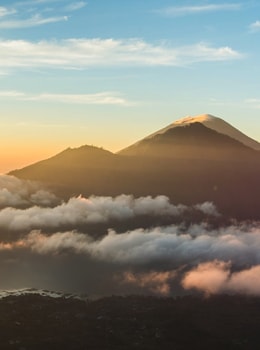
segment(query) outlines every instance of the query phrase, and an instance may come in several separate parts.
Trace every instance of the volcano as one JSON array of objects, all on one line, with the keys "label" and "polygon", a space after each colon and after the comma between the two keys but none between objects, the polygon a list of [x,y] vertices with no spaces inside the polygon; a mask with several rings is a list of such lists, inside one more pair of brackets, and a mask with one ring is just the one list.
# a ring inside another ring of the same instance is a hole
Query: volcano
[{"label": "volcano", "polygon": [[68,149],[51,158],[11,172],[10,174],[20,178],[41,181],[47,183],[61,196],[65,197],[81,194],[85,196],[93,195],[112,196],[119,195],[123,193],[136,196],[157,195],[161,194],[166,195],[175,203],[181,203],[190,205],[206,201],[213,201],[224,215],[245,219],[249,218],[260,219],[260,187],[259,183],[260,173],[260,144],[244,134],[220,118],[206,114],[193,117],[189,116],[181,119],[150,135],[115,154],[93,146],[85,146],[75,149]]},{"label": "volcano", "polygon": [[[163,145],[172,146],[170,151],[173,155],[177,153],[177,146],[183,148],[181,149],[193,147],[193,150],[190,149],[190,155],[195,153],[194,151],[201,147],[210,147],[205,152],[201,149],[201,155],[208,153],[209,157],[211,156],[209,151],[215,148],[216,150],[225,149],[228,153],[232,148],[243,152],[243,148],[242,145],[254,150],[260,151],[260,143],[250,138],[220,118],[207,114],[206,114],[193,117],[189,116],[178,120],[162,129],[150,135],[130,146],[120,151],[119,154],[128,155],[137,155],[158,152],[158,147]],[[165,149],[167,155],[169,154]]]}]

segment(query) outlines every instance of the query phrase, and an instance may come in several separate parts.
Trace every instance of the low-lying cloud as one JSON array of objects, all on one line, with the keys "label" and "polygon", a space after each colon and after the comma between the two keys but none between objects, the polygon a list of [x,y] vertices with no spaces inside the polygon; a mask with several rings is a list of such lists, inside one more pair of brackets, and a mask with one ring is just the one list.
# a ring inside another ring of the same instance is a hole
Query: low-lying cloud
[{"label": "low-lying cloud", "polygon": [[[115,197],[100,197],[92,196],[88,198],[81,197],[73,198],[53,208],[44,208],[36,206],[23,210],[23,209],[6,208],[0,211],[0,228],[12,231],[29,231],[33,229],[44,229],[51,228],[68,227],[77,229],[79,225],[89,224],[106,223],[112,220],[120,221],[132,219],[143,216],[161,217],[159,216],[174,217],[180,216],[186,211],[195,209],[205,214],[218,215],[216,208],[213,204],[207,202],[201,205],[192,208],[182,205],[174,205],[169,202],[169,198],[165,196],[149,197],[151,196],[136,198],[130,195],[122,195]],[[36,201],[43,202],[44,198],[45,192],[39,191],[30,196],[30,201]]]},{"label": "low-lying cloud", "polygon": [[242,227],[232,226],[211,231],[204,225],[193,225],[183,232],[179,225],[173,225],[166,227],[160,227],[149,229],[138,229],[123,233],[117,233],[113,230],[109,230],[108,234],[100,239],[94,239],[88,235],[74,231],[60,232],[48,235],[36,230],[25,236],[25,237],[14,242],[8,247],[29,249],[40,254],[58,254],[68,249],[77,254],[86,254],[95,260],[124,264],[130,264],[133,266],[164,262],[172,266],[177,267],[186,264],[191,264],[195,265],[216,259],[217,260],[230,261],[238,266],[248,266],[260,264],[260,254],[259,250],[260,242],[260,229],[255,227]]},{"label": "low-lying cloud", "polygon": [[0,208],[11,207],[17,208],[22,207],[26,207],[35,205],[40,206],[52,206],[58,204],[59,200],[55,195],[42,187],[39,183],[25,180],[21,180],[12,176],[4,175],[0,175]]},{"label": "low-lying cloud", "polygon": [[159,272],[153,271],[145,273],[135,273],[128,271],[123,274],[121,278],[121,283],[131,284],[143,288],[150,290],[152,293],[166,296],[170,294],[170,286],[169,282],[176,277],[177,273],[176,271],[171,271]]},{"label": "low-lying cloud", "polygon": [[[68,265],[80,258],[77,268],[85,277],[86,286],[95,290],[95,284],[100,284],[100,279],[109,278],[113,280],[113,291],[139,291],[143,293],[165,295],[173,295],[182,288],[189,291],[198,290],[208,295],[212,294],[229,293],[256,295],[260,295],[260,255],[259,251],[260,239],[260,230],[255,225],[249,226],[232,226],[209,232],[205,225],[194,225],[189,228],[186,233],[182,233],[180,227],[176,226],[146,230],[141,229],[119,234],[111,230],[104,238],[96,240],[85,234],[73,231],[60,232],[50,235],[45,234],[39,231],[33,231],[24,237],[13,242],[0,242],[0,259],[5,265],[7,261],[13,261],[12,266],[22,257],[24,263],[28,259],[49,266],[50,260],[55,264],[61,260],[65,260]],[[110,293],[112,286],[108,283],[104,293]],[[68,275],[64,279],[69,286],[72,277]],[[101,269],[103,272],[96,276],[96,271]],[[52,269],[44,272],[52,275]],[[34,269],[34,262],[30,267],[30,271]],[[60,280],[57,274],[56,279],[55,284]],[[18,261],[16,268],[20,269]],[[85,271],[89,271],[86,277]],[[87,284],[91,282],[91,287]]]},{"label": "low-lying cloud", "polygon": [[196,289],[208,294],[233,293],[239,294],[254,295],[260,296],[260,265],[253,266],[247,269],[236,272],[231,271],[231,262],[215,261],[199,264],[198,266],[187,273],[182,282],[184,289]]},{"label": "low-lying cloud", "polygon": [[172,204],[167,196],[133,198],[131,195],[120,195],[116,197],[75,197],[63,202],[36,182],[20,180],[3,174],[0,178],[0,265],[1,282],[0,289],[30,287],[57,289],[95,294],[135,293],[163,295],[174,295],[180,293],[198,291],[207,294],[232,293],[241,293],[251,295],[260,295],[260,227],[259,222],[244,222],[226,221],[218,212],[214,204],[210,202],[201,203],[190,206]]},{"label": "low-lying cloud", "polygon": [[[197,290],[206,294],[237,293],[252,295],[260,295],[260,255],[259,251],[260,241],[260,234],[259,225],[255,223],[251,225],[240,225],[210,230],[207,224],[193,225],[186,229],[178,225],[148,229],[141,229],[120,233],[110,230],[107,235],[100,239],[95,239],[86,234],[75,231],[59,232],[52,234],[45,234],[39,231],[33,231],[22,238],[12,241],[3,241],[0,245],[0,257],[2,274],[5,267],[14,274],[23,269],[27,271],[19,274],[20,279],[24,276],[30,281],[36,280],[39,286],[43,288],[45,283],[53,288],[65,288],[70,291],[78,289],[95,293],[99,291],[105,294],[138,292],[151,294],[168,295],[174,295],[180,292],[180,288],[189,291]],[[4,286],[10,275],[8,273],[1,281]],[[78,277],[75,282],[75,271],[77,271]],[[42,270],[41,275],[36,271]]]},{"label": "low-lying cloud", "polygon": [[[25,260],[30,258],[34,261],[53,261],[65,259],[68,264],[76,259],[80,259],[80,264],[77,268],[84,274],[85,269],[91,270],[90,275],[84,277],[87,281],[91,280],[91,288],[95,288],[95,283],[100,284],[100,279],[109,278],[113,280],[113,289],[107,281],[107,292],[116,291],[141,291],[145,293],[165,295],[173,295],[182,288],[189,291],[197,290],[207,294],[232,293],[239,293],[253,295],[260,295],[260,255],[259,251],[260,241],[260,231],[258,222],[250,224],[241,224],[220,228],[213,230],[205,224],[193,225],[186,229],[178,225],[145,229],[139,229],[122,233],[118,233],[113,230],[100,239],[95,239],[89,235],[75,231],[59,232],[52,234],[45,234],[37,230],[31,232],[24,237],[14,241],[5,241],[0,243],[0,260],[11,260],[22,256]],[[96,270],[100,268],[103,272],[96,275]],[[66,277],[64,281],[68,282],[71,277]]]}]

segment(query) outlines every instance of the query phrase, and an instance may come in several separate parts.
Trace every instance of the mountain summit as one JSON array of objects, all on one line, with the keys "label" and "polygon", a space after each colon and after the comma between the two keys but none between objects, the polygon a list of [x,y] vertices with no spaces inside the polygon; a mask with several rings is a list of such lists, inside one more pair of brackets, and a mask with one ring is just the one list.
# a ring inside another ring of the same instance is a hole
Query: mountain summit
[{"label": "mountain summit", "polygon": [[194,117],[188,116],[182,119],[175,121],[172,125],[173,127],[180,126],[184,126],[192,123],[199,122],[209,128],[226,135],[238,141],[251,148],[256,150],[260,150],[260,143],[247,136],[222,119],[208,114],[195,116]]},{"label": "mountain summit", "polygon": [[136,152],[139,147],[145,143],[147,145],[148,142],[155,139],[159,137],[162,139],[162,135],[173,134],[173,129],[183,127],[191,126],[196,123],[200,123],[207,128],[212,130],[220,134],[228,136],[233,139],[252,149],[260,151],[260,143],[247,136],[222,119],[209,114],[201,114],[203,115],[191,116],[187,116],[178,120],[150,135],[121,151],[118,153],[129,155]]}]

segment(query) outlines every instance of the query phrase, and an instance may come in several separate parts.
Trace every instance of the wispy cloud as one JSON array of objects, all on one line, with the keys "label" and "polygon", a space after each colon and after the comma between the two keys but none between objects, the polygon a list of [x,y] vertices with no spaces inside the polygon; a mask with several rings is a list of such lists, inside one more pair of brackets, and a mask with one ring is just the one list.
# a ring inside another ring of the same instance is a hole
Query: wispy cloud
[{"label": "wispy cloud", "polygon": [[18,19],[14,20],[0,21],[0,29],[9,29],[26,28],[38,26],[57,22],[66,21],[68,20],[68,16],[53,17],[45,17],[47,18],[40,17],[42,16],[38,14],[26,19]]},{"label": "wispy cloud", "polygon": [[254,22],[249,25],[249,28],[250,32],[255,32],[260,31],[260,21],[258,20]]},{"label": "wispy cloud", "polygon": [[260,98],[249,98],[245,100],[245,103],[252,108],[256,109],[260,109]]},{"label": "wispy cloud", "polygon": [[86,94],[50,94],[48,93],[31,96],[23,97],[24,100],[38,101],[51,102],[70,103],[75,104],[80,104],[113,105],[130,105],[130,103],[118,93],[108,92],[100,92],[102,93]]},{"label": "wispy cloud", "polygon": [[89,67],[147,66],[183,66],[199,62],[232,60],[242,58],[242,54],[227,46],[221,47],[213,47],[203,43],[179,47],[173,47],[169,45],[161,44],[155,45],[139,39],[128,39],[122,40],[93,38],[95,39],[70,39],[58,41],[45,41],[33,42],[22,40],[0,40],[0,50],[3,54],[0,57],[0,65],[2,68],[17,68],[21,67],[33,69],[36,68],[77,69],[81,69]]},{"label": "wispy cloud", "polygon": [[3,17],[13,14],[17,13],[16,12],[16,10],[14,9],[9,9],[5,7],[1,7],[0,5],[0,18]]},{"label": "wispy cloud", "polygon": [[224,3],[220,4],[213,4],[185,6],[174,6],[163,8],[159,10],[155,11],[163,15],[168,16],[182,16],[196,14],[206,13],[210,12],[223,11],[237,10],[241,8],[241,4],[237,3]]},{"label": "wispy cloud", "polygon": [[24,0],[26,1],[21,1],[16,3],[15,5],[18,6],[28,6],[42,4],[50,3],[54,3],[62,1],[63,0]]},{"label": "wispy cloud", "polygon": [[35,101],[44,102],[65,103],[70,104],[103,105],[114,105],[129,106],[134,104],[126,100],[123,96],[116,92],[105,92],[89,94],[53,94],[49,93],[37,94],[27,94],[22,92],[16,91],[0,91],[0,99],[8,98],[9,99],[13,99],[21,101]]},{"label": "wispy cloud", "polygon": [[[26,28],[44,25],[57,22],[62,22],[68,20],[69,16],[64,16],[64,5],[62,7],[58,6],[54,8],[46,8],[44,4],[52,4],[63,1],[59,0],[33,0],[35,1],[28,0],[14,3],[12,7],[0,7],[0,29],[9,29]],[[65,10],[70,11],[70,12],[77,9],[82,8],[85,3],[84,1],[72,3]],[[47,17],[43,15],[46,12],[55,11],[55,15],[51,17]],[[28,17],[28,13],[32,13],[30,17]]]},{"label": "wispy cloud", "polygon": [[78,2],[74,2],[70,4],[65,7],[65,10],[70,11],[76,11],[80,9],[81,9],[87,5],[88,4],[84,1],[80,1]]},{"label": "wispy cloud", "polygon": [[0,91],[0,98],[20,98],[25,96],[25,94],[21,92],[15,91]]}]

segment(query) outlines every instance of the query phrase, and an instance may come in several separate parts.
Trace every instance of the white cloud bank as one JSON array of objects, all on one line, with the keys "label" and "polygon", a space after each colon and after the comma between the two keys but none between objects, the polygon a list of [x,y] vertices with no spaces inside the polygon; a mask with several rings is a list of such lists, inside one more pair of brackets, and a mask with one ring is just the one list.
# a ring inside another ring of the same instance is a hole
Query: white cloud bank
[{"label": "white cloud bank", "polygon": [[[191,224],[172,224],[167,226],[132,229],[121,234],[110,228],[106,234],[97,239],[90,234],[78,232],[83,225],[90,224],[87,229],[91,230],[93,224],[104,224],[107,228],[112,223],[130,222],[142,218],[153,218],[155,223],[158,219],[173,222],[200,212],[204,218],[218,220],[219,215],[214,204],[207,202],[191,206],[173,205],[166,196],[135,198],[129,195],[122,195],[115,197],[106,197],[72,198],[62,204],[56,196],[40,187],[39,183],[21,180],[11,176],[0,175],[0,259],[1,273],[6,275],[5,284],[10,278],[10,266],[14,274],[20,275],[21,261],[28,261],[30,271],[34,269],[34,263],[45,261],[47,274],[51,273],[57,259],[65,259],[67,266],[73,266],[76,270],[82,269],[82,260],[86,263],[82,273],[87,269],[104,271],[101,278],[114,278],[118,288],[138,290],[161,295],[171,295],[176,286],[189,290],[196,289],[206,294],[233,293],[260,295],[260,222],[238,223],[231,226],[214,228],[208,223]],[[63,279],[70,284],[73,279],[71,275]],[[55,271],[55,281],[60,279]],[[27,277],[30,281],[30,272]]]},{"label": "white cloud bank", "polygon": [[[212,231],[207,230],[206,225],[192,225],[185,233],[181,233],[179,226],[171,226],[146,230],[140,229],[119,234],[113,231],[101,239],[95,240],[88,235],[73,231],[59,232],[49,235],[44,234],[39,231],[33,231],[23,238],[13,242],[0,241],[0,258],[5,256],[7,252],[12,253],[16,256],[36,257],[41,256],[47,260],[51,257],[66,256],[70,259],[74,254],[86,257],[94,270],[96,266],[110,267],[114,273],[115,283],[162,295],[170,295],[179,282],[185,290],[191,290],[196,289],[208,295],[213,294],[229,293],[255,295],[260,295],[260,232],[259,225],[232,226]],[[164,270],[166,265],[169,270]]]},{"label": "white cloud bank", "polygon": [[[51,273],[57,259],[65,259],[67,266],[73,266],[78,270],[82,269],[82,260],[86,263],[82,271],[83,276],[86,268],[92,271],[104,270],[101,278],[114,276],[119,288],[132,288],[162,295],[170,295],[177,284],[188,290],[196,289],[207,294],[222,293],[240,293],[260,296],[260,222],[242,223],[213,229],[209,223],[189,224],[174,224],[166,226],[133,229],[122,233],[109,229],[107,234],[96,239],[91,234],[92,225],[101,223],[108,227],[113,224],[134,221],[138,222],[138,218],[153,218],[155,223],[159,217],[160,221],[173,222],[178,218],[178,222],[187,216],[200,212],[202,217],[218,219],[218,213],[213,203],[207,202],[190,207],[171,204],[168,198],[164,196],[135,198],[129,195],[121,195],[115,198],[109,197],[72,198],[66,202],[57,204],[57,198],[34,182],[20,180],[14,177],[1,175],[0,182],[0,230],[2,239],[0,241],[0,261],[1,270],[10,280],[10,261],[14,273],[20,276],[21,261],[26,260],[33,270],[34,263],[46,261],[46,272]],[[78,232],[88,223],[89,234]],[[69,283],[73,276],[63,278]],[[56,274],[55,281],[60,278]],[[27,209],[16,209],[20,207]]]},{"label": "white cloud bank", "polygon": [[170,204],[169,199],[164,196],[135,198],[129,195],[121,195],[114,198],[110,197],[94,197],[85,198],[81,197],[73,198],[53,208],[44,208],[36,206],[26,209],[3,208],[0,212],[0,228],[14,231],[24,230],[54,228],[58,228],[66,226],[72,227],[76,229],[78,225],[102,223],[107,223],[111,220],[128,220],[139,216],[146,215],[157,217],[162,216],[180,216],[183,212],[190,208],[180,205],[177,206]]},{"label": "white cloud bank", "polygon": [[[232,264],[239,266],[251,266],[260,264],[260,254],[259,250],[260,242],[260,231],[259,226],[247,226],[243,227],[233,226],[210,231],[204,223],[199,225],[192,225],[184,231],[180,226],[176,225],[146,229],[138,229],[123,233],[117,233],[113,230],[109,230],[108,234],[101,239],[95,240],[88,235],[74,231],[60,232],[49,235],[45,235],[38,230],[34,230],[23,238],[9,244],[7,249],[16,249],[19,247],[29,249],[40,254],[58,254],[64,251],[64,249],[69,249],[77,254],[86,254],[96,260],[134,266],[144,265],[154,263],[159,267],[161,262],[164,262],[175,269],[187,264],[195,265],[213,260],[232,261]],[[115,207],[114,214],[122,218],[126,213],[120,212]],[[19,219],[14,224],[28,225],[28,222]],[[95,221],[99,219],[96,214],[90,218]],[[54,219],[50,216],[46,216],[45,219],[51,221]],[[75,220],[75,215],[73,219],[73,210],[71,210],[71,220]],[[35,215],[36,221],[41,219]],[[4,223],[3,216],[0,223]],[[63,215],[66,216],[66,210]]]}]

